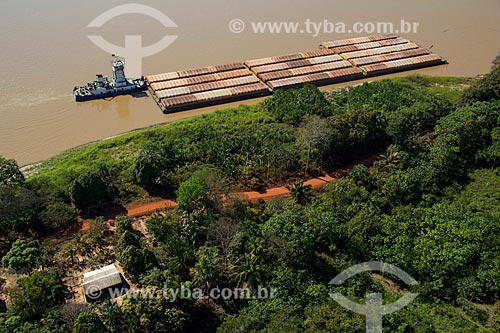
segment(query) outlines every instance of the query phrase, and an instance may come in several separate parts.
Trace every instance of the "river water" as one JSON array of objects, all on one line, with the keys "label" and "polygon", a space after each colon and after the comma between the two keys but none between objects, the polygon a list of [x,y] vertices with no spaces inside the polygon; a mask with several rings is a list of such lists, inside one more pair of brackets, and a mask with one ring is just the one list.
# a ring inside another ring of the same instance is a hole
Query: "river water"
[{"label": "river water", "polygon": [[[392,22],[397,26],[401,20],[419,23],[418,32],[402,35],[441,55],[449,61],[449,65],[419,71],[429,75],[475,76],[490,71],[492,61],[500,51],[500,0],[426,0],[418,1],[384,0],[371,1],[303,0],[246,1],[216,0],[203,2],[199,0],[135,1],[159,9],[176,23],[177,27],[166,28],[157,21],[147,16],[134,14],[115,17],[100,28],[87,28],[88,24],[99,15],[109,9],[128,2],[93,0],[78,1],[56,0],[1,0],[0,5],[0,123],[0,155],[17,160],[20,165],[33,163],[57,154],[66,149],[135,129],[172,121],[221,107],[215,107],[164,115],[150,97],[136,98],[126,95],[112,100],[76,103],[72,100],[71,89],[75,85],[93,81],[95,72],[111,76],[110,55],[96,46],[88,39],[88,35],[101,35],[114,45],[124,45],[124,35],[143,35],[143,45],[151,45],[166,35],[178,35],[177,40],[162,52],[144,59],[142,68],[145,75],[226,63],[316,49],[319,42],[369,34],[343,34],[321,33],[317,36],[306,33],[253,33],[250,22],[303,22],[307,20],[319,22],[326,20],[334,23],[343,22],[348,26],[356,22]],[[237,35],[229,30],[228,23],[235,18],[243,20],[248,28]]]}]

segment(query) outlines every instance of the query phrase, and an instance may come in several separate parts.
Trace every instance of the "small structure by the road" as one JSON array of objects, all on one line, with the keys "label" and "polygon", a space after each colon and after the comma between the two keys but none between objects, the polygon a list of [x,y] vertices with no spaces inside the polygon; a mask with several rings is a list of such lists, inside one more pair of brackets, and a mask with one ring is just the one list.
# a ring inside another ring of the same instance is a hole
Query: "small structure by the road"
[{"label": "small structure by the road", "polygon": [[85,297],[88,302],[96,301],[106,297],[114,296],[118,296],[116,291],[122,290],[124,286],[124,283],[119,272],[114,264],[110,264],[99,269],[84,274],[82,286]]}]

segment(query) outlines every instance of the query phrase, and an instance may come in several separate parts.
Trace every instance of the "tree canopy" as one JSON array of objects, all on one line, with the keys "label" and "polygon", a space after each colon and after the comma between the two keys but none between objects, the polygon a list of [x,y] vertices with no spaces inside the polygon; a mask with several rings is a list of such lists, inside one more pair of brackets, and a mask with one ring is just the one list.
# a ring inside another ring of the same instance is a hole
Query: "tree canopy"
[{"label": "tree canopy", "polygon": [[16,161],[11,159],[9,160],[4,158],[0,156],[0,186],[20,185],[24,184],[25,180],[24,176],[20,170]]}]

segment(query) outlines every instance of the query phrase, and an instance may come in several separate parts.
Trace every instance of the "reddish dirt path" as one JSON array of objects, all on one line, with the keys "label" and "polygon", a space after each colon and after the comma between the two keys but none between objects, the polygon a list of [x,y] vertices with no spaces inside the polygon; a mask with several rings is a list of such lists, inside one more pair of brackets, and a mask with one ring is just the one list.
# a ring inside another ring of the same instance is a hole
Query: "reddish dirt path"
[{"label": "reddish dirt path", "polygon": [[148,203],[136,205],[126,206],[128,217],[136,217],[149,214],[154,212],[157,210],[169,209],[172,208],[177,207],[177,203],[172,200],[165,199],[161,200]]},{"label": "reddish dirt path", "polygon": [[[286,196],[290,194],[289,188],[283,187],[277,187],[275,188],[269,188],[262,192],[252,191],[242,192],[238,192],[234,193],[234,195],[244,201],[256,202],[260,200],[268,201],[277,198]],[[325,176],[314,178],[304,182],[304,185],[311,185],[315,189],[322,187],[328,183],[333,181],[338,180],[338,176],[325,175]]]},{"label": "reddish dirt path", "polygon": [[[166,199],[156,201],[142,204],[134,204],[125,207],[126,213],[129,217],[137,217],[151,214],[158,210],[170,209],[178,206],[175,201]],[[291,192],[285,187],[277,187],[273,188],[269,188],[262,192],[250,191],[232,193],[241,200],[245,201],[256,202],[260,200],[268,201],[276,198],[288,196]],[[320,177],[314,178],[304,182],[305,185],[310,185],[315,189],[319,188],[333,181],[340,179],[343,174],[348,172],[352,169],[352,165],[348,167],[340,170],[334,175],[327,175]],[[371,165],[376,159],[378,155],[374,155],[355,164],[363,164],[367,166]],[[80,229],[80,232],[84,232],[88,230],[91,220],[84,220]],[[107,216],[114,214],[111,212],[107,212]]]}]

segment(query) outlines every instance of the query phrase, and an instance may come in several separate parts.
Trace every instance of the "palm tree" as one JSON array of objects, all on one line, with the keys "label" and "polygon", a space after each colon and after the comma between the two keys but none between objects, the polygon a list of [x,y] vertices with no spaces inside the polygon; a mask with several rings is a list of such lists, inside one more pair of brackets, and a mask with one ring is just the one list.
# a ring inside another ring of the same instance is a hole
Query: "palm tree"
[{"label": "palm tree", "polygon": [[217,248],[213,247],[202,246],[197,252],[198,261],[195,265],[192,272],[192,280],[195,285],[202,286],[206,288],[207,290],[215,284],[216,284],[220,276],[220,260]]},{"label": "palm tree", "polygon": [[311,190],[312,192],[312,186],[310,185],[304,185],[304,184],[303,180],[298,180],[293,184],[289,186],[288,187],[291,195],[298,204],[303,205],[309,203],[312,195]]},{"label": "palm tree", "polygon": [[264,251],[264,242],[262,238],[253,236],[250,236],[246,244],[247,252],[251,254],[251,255],[258,256],[263,255]]},{"label": "palm tree", "polygon": [[399,152],[395,150],[392,150],[390,146],[386,152],[380,155],[379,159],[373,164],[381,170],[388,171],[393,169],[400,163],[400,159]]},{"label": "palm tree", "polygon": [[261,266],[258,262],[258,257],[252,254],[246,253],[236,266],[236,281],[238,286],[242,286],[245,284],[252,289],[256,289],[260,285],[262,284],[264,271]]}]

